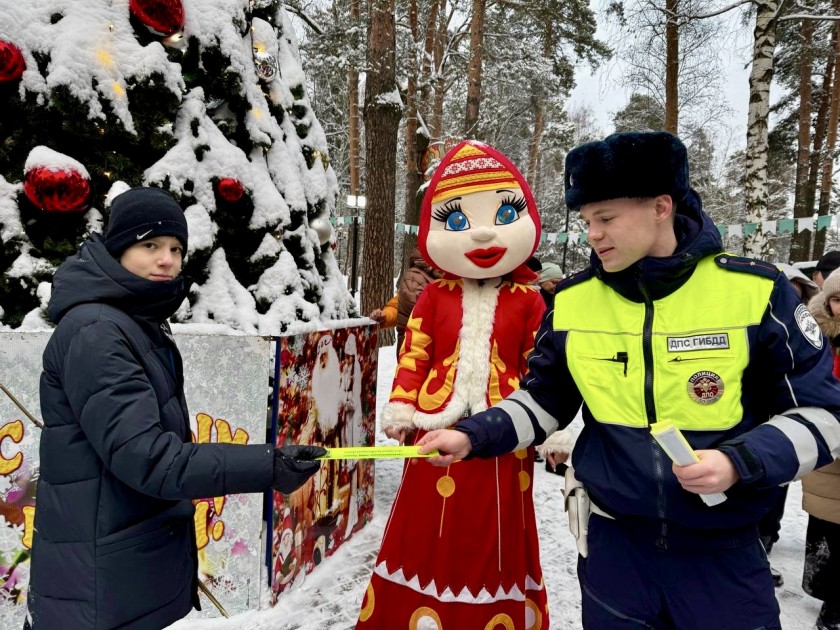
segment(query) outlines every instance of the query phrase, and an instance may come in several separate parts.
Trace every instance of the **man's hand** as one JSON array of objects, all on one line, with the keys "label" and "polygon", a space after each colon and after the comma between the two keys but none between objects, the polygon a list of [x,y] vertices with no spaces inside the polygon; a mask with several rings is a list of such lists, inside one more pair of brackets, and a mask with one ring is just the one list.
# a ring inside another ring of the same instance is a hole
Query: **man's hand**
[{"label": "man's hand", "polygon": [[433,430],[424,435],[418,443],[418,453],[425,454],[435,449],[439,451],[440,455],[427,459],[431,464],[444,467],[449,465],[456,461],[464,458],[471,452],[472,448],[469,438],[466,434],[460,431],[449,429]]},{"label": "man's hand", "polygon": [[702,461],[684,466],[673,464],[673,471],[684,490],[697,494],[712,494],[726,491],[740,479],[740,475],[731,459],[720,450],[699,450],[695,451]]},{"label": "man's hand", "polygon": [[386,319],[385,315],[381,309],[374,309],[368,317],[373,320],[379,324],[383,324]]}]

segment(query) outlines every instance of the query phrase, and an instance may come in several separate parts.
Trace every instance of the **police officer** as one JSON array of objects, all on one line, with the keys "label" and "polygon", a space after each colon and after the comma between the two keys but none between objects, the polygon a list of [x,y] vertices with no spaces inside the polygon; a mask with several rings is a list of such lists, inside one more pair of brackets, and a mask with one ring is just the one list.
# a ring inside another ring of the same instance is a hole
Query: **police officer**
[{"label": "police officer", "polygon": [[[565,178],[566,204],[588,224],[592,266],[557,285],[555,306],[542,323],[522,388],[500,403],[459,423],[454,430],[431,432],[422,439],[423,452],[437,447],[442,454],[432,461],[442,466],[467,456],[489,457],[536,443],[573,420],[582,402],[584,426],[571,457],[576,476],[586,489],[594,508],[588,522],[588,557],[578,556],[584,628],[781,628],[768,560],[759,541],[757,521],[777,500],[780,486],[840,456],[840,383],[833,378],[831,356],[816,323],[780,271],[771,264],[722,253],[721,238],[690,184],[685,145],[672,134],[627,132],[577,147],[567,155]],[[650,424],[667,419],[679,427],[701,461],[677,467],[651,437]],[[724,492],[727,500],[708,506],[700,496]]]}]

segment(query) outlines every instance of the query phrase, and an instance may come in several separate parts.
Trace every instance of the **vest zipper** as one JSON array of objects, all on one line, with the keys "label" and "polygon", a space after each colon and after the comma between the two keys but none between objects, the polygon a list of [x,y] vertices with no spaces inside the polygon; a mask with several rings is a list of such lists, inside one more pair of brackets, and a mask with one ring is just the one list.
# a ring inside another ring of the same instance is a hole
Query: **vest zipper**
[{"label": "vest zipper", "polygon": [[[638,282],[639,288],[644,300],[645,310],[643,329],[643,350],[645,379],[644,384],[645,405],[648,425],[655,423],[657,419],[653,391],[653,372],[654,364],[652,346],[652,330],[654,310],[653,302],[640,276]],[[667,547],[667,525],[665,521],[666,507],[665,503],[664,480],[665,469],[661,449],[657,447],[651,436],[650,440],[653,451],[653,460],[657,491],[657,513],[661,522],[661,531],[656,543],[657,548],[664,551]]]}]

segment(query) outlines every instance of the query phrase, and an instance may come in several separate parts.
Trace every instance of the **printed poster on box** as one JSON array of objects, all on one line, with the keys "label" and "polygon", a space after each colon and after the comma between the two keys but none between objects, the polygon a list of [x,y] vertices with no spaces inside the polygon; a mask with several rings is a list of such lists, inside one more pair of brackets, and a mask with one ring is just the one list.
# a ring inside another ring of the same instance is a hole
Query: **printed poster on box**
[{"label": "printed poster on box", "polygon": [[[260,337],[176,334],[176,341],[184,359],[186,391],[194,440],[202,442],[265,443],[269,398],[271,340]],[[0,628],[22,628],[29,580],[29,562],[35,507],[35,491],[39,469],[38,446],[40,431],[5,393],[0,392]],[[231,615],[259,607],[263,494],[242,494],[196,500],[196,536],[199,548],[200,574],[214,595]],[[38,392],[42,354],[51,333],[26,333],[4,332],[0,334],[0,381],[34,417],[41,419]],[[193,611],[189,617],[218,616],[218,611],[202,596],[202,612]]]},{"label": "printed poster on box", "polygon": [[[370,446],[374,444],[377,358],[376,326],[359,326],[278,338],[276,364],[277,399],[274,427],[275,444],[315,444],[327,447]],[[327,460],[316,475],[290,496],[274,492],[271,519],[272,523],[268,558],[273,605],[281,593],[300,585],[308,573],[334,552],[372,518],[374,490],[373,460]]]}]

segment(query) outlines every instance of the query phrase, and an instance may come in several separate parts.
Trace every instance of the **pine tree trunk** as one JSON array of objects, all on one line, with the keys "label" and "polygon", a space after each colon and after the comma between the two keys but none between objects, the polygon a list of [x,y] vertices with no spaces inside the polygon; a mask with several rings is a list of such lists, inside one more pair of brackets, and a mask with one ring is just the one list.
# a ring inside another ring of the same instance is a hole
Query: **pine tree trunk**
[{"label": "pine tree trunk", "polygon": [[768,214],[768,200],[767,191],[769,92],[774,70],[773,57],[776,44],[776,28],[778,12],[785,0],[756,0],[756,19],[754,31],[753,61],[749,80],[750,90],[747,131],[745,177],[745,199],[746,221],[757,224],[757,230],[744,238],[744,247],[746,255],[758,258],[767,258],[770,254],[770,244],[768,236],[764,232],[762,225]]},{"label": "pine tree trunk", "polygon": [[433,0],[430,8],[428,20],[426,24],[424,39],[423,55],[420,70],[420,96],[418,100],[418,109],[425,118],[427,125],[432,109],[431,101],[433,74],[436,69],[434,56],[435,52],[439,15],[443,20],[445,0]]},{"label": "pine tree trunk", "polygon": [[[417,87],[421,53],[420,47],[417,0],[409,0],[408,9],[409,28],[411,35],[411,43],[408,50],[406,103],[405,136],[405,145],[406,165],[404,185],[405,200],[404,215],[406,224],[413,224],[412,218],[415,213],[415,194],[422,181],[422,177],[419,172],[420,160],[417,155],[418,105],[419,96]],[[402,263],[401,269],[405,268],[409,255],[417,240],[407,236],[403,240],[401,256]]]},{"label": "pine tree trunk", "polygon": [[443,124],[443,112],[445,89],[444,60],[444,54],[448,33],[448,20],[445,16],[445,1],[441,8],[434,48],[434,62],[436,75],[434,93],[431,129],[432,139],[442,141],[444,133]]},{"label": "pine tree trunk", "polygon": [[[539,194],[538,175],[541,137],[543,133],[545,124],[545,92],[542,86],[537,86],[532,95],[532,102],[534,109],[534,127],[529,147],[529,155],[527,177],[531,184],[534,195],[537,199]],[[543,56],[548,59],[551,55],[554,39],[551,21],[547,20],[543,27]]]},{"label": "pine tree trunk", "polygon": [[478,136],[479,112],[481,97],[484,28],[486,5],[486,0],[472,0],[472,15],[470,29],[471,35],[470,54],[467,78],[467,90],[466,111],[464,129],[464,136],[468,138]]},{"label": "pine tree trunk", "polygon": [[[807,204],[807,188],[811,149],[811,104],[812,99],[811,78],[813,63],[812,45],[813,25],[812,20],[802,20],[800,27],[800,37],[802,45],[802,50],[800,64],[800,75],[798,129],[798,138],[795,193],[794,202],[794,218],[810,216],[813,212],[813,207]],[[807,260],[810,249],[810,232],[797,232],[793,237],[791,243],[790,260],[794,262]]]},{"label": "pine tree trunk", "polygon": [[[349,166],[349,183],[351,195],[357,195],[360,190],[360,159],[359,98],[359,93],[358,89],[359,79],[358,71],[351,58],[348,70],[348,124]],[[359,20],[360,16],[359,0],[350,0],[350,13],[351,23],[354,28],[351,37],[351,43],[354,48],[357,44]]]},{"label": "pine tree trunk", "polygon": [[[808,177],[804,193],[805,207],[810,209],[809,216],[813,214],[813,210],[816,206],[818,182],[821,175],[823,153],[828,131],[828,123],[832,88],[836,65],[834,55],[830,55],[827,60],[823,78],[821,94],[812,136],[812,146],[810,154]],[[809,252],[812,248],[813,238],[807,247],[801,252],[802,260],[809,260],[811,256]],[[837,43],[837,32],[833,30],[831,47],[833,51]]]},{"label": "pine tree trunk", "polygon": [[396,83],[395,52],[395,0],[371,0],[367,55],[368,68],[365,91],[366,159],[368,170],[366,179],[368,203],[365,216],[365,241],[362,263],[361,313],[368,313],[386,303],[393,295],[393,271],[397,141],[401,112]]},{"label": "pine tree trunk", "polygon": [[665,84],[665,130],[674,134],[678,134],[678,113],[679,109],[678,96],[679,50],[679,34],[677,20],[677,13],[679,9],[679,0],[666,0],[666,61]]},{"label": "pine tree trunk", "polygon": [[[412,43],[410,48],[407,72],[408,76],[408,88],[406,92],[405,149],[405,222],[409,225],[419,225],[419,214],[417,206],[417,191],[423,182],[423,174],[419,171],[423,155],[418,146],[424,144],[423,152],[429,141],[418,143],[418,115],[421,96],[418,92],[418,80],[423,81],[424,77],[418,77],[418,73],[426,67],[425,62],[421,63],[421,59],[425,60],[425,50],[431,38],[426,34],[426,43],[421,46],[419,18],[417,8],[417,0],[409,0],[408,20]],[[400,271],[400,278],[408,267],[412,249],[417,245],[417,236],[413,234],[405,234],[403,238]]]},{"label": "pine tree trunk", "polygon": [[[833,179],[833,156],[836,148],[838,124],[840,120],[840,82],[835,71],[832,84],[828,123],[827,140],[822,162],[822,173],[818,211],[818,216],[827,216],[829,213]],[[812,256],[815,260],[824,254],[826,230],[819,231],[815,228],[814,235],[814,246]],[[835,22],[834,29],[834,66],[836,70],[840,59],[840,22]],[[840,0],[834,0],[833,5],[835,14],[840,11]]]},{"label": "pine tree trunk", "polygon": [[[531,98],[534,106],[534,127],[530,142],[527,177],[530,182],[535,183],[536,181],[538,165],[539,149],[541,138],[544,128],[544,99],[541,90]],[[538,191],[535,187],[533,190],[535,197],[538,196]]]}]

